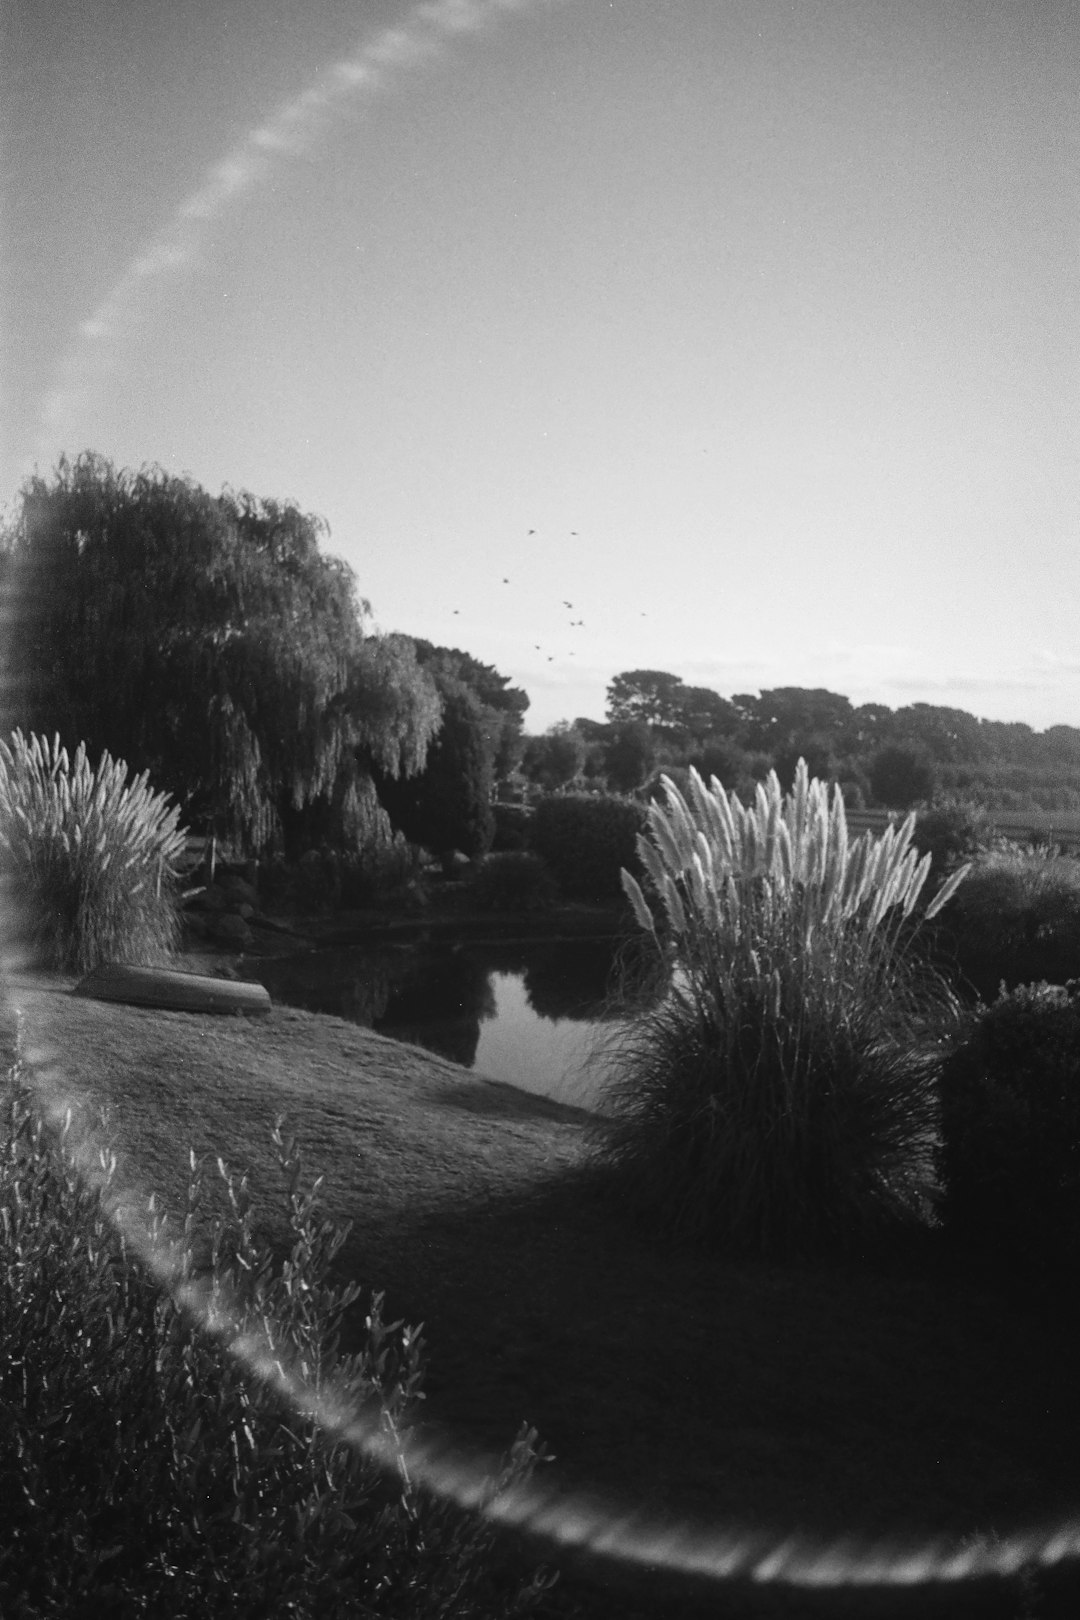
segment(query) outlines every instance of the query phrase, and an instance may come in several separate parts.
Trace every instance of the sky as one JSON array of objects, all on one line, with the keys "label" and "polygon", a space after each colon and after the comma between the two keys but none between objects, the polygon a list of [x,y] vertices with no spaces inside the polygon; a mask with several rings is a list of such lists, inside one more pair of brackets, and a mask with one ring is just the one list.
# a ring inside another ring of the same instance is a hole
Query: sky
[{"label": "sky", "polygon": [[295,502],[328,521],[326,549],[349,560],[378,625],[468,650],[529,692],[528,731],[604,710],[605,687],[619,670],[662,668],[727,695],[781,685],[818,686],[894,707],[921,700],[1035,725],[1080,724],[1080,445],[1080,74],[1080,9],[1066,0],[664,0],[139,0],[10,0],[0,13],[0,496],[9,508],[24,477],[91,448],[126,468],[155,463],[217,492],[224,485]]}]

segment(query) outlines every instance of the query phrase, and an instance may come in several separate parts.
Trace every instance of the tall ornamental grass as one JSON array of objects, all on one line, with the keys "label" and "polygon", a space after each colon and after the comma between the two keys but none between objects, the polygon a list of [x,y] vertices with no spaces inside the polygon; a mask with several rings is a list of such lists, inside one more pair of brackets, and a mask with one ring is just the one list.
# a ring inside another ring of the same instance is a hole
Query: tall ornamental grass
[{"label": "tall ornamental grass", "polygon": [[49,740],[15,730],[9,744],[0,740],[0,868],[6,881],[6,923],[34,960],[56,971],[85,972],[105,962],[157,963],[168,959],[179,940],[177,863],[186,843],[176,806],[150,788],[146,772],[129,782],[127,765],[104,752],[95,770],[81,743],[71,761],[58,736]]},{"label": "tall ornamental grass", "polygon": [[[710,788],[692,771],[687,798],[667,779],[665,805],[654,802],[638,845],[646,886],[624,871],[622,882],[638,921],[667,953],[672,974],[667,994],[623,1027],[607,1065],[605,1107],[611,1117],[598,1138],[599,1159],[664,1228],[745,1254],[776,1255],[853,1248],[877,1232],[926,1219],[933,1189],[937,1073],[956,1004],[942,980],[911,955],[911,920],[931,863],[910,848],[915,816],[880,836],[849,837],[841,791],[811,778],[800,760],[791,793],[784,797],[774,771],[747,808],[714,777]],[[937,894],[926,915],[946,904],[965,873],[961,868]]]}]

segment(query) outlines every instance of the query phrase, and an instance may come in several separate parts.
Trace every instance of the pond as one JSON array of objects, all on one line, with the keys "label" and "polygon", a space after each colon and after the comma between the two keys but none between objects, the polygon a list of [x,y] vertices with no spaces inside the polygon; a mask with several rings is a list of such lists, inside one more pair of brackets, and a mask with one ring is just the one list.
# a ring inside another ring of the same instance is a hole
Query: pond
[{"label": "pond", "polygon": [[416,1044],[487,1076],[586,1109],[595,1109],[604,1065],[596,1048],[644,984],[648,962],[627,952],[626,942],[610,938],[541,941],[431,941],[397,942],[311,952],[299,957],[244,960],[243,976],[261,981],[276,1002],[345,1018],[390,1037]]}]

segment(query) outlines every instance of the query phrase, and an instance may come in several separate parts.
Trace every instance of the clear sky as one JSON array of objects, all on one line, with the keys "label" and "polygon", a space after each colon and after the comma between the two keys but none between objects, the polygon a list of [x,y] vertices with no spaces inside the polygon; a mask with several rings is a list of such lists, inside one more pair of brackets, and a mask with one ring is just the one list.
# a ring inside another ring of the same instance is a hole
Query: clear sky
[{"label": "clear sky", "polygon": [[441,0],[412,5],[394,0],[10,0],[0,20],[3,161],[0,500],[9,501],[26,472],[91,447],[127,467],[154,461],[215,491],[225,484],[295,501],[329,520],[328,548],[350,560],[379,625],[465,648],[527,688],[531,731],[580,713],[602,718],[605,686],[618,670],[655,666],[728,694],[779,685],[826,686],[857,701],[950,703],[988,717],[1080,725],[1080,420],[1080,10],[1072,0]]}]

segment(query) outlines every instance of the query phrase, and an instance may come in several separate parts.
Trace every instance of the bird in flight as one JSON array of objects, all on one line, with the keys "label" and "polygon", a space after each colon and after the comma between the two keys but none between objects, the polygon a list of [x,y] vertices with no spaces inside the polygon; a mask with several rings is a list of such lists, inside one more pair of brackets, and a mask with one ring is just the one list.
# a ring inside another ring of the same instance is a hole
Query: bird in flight
[{"label": "bird in flight", "polygon": [[502,582],[505,584],[509,584],[510,580],[508,578],[504,577],[503,578]]},{"label": "bird in flight", "polygon": [[537,532],[536,531],[535,529],[529,529],[528,531],[528,535],[533,535]]}]

